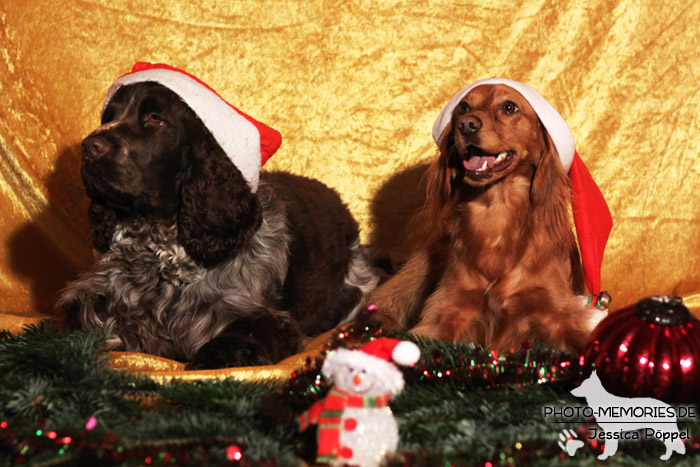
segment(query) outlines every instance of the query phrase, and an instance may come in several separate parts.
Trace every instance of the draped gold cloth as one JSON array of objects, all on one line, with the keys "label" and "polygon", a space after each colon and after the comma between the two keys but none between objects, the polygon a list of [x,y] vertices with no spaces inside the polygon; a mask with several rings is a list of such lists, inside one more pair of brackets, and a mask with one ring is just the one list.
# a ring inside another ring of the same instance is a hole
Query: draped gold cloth
[{"label": "draped gold cloth", "polygon": [[[281,131],[285,142],[266,167],[313,176],[338,190],[361,224],[363,240],[401,258],[400,242],[407,217],[422,200],[417,186],[426,161],[435,155],[430,128],[441,108],[455,92],[476,79],[497,75],[525,82],[541,92],[565,117],[576,139],[578,149],[608,201],[615,223],[603,265],[603,285],[612,293],[615,308],[652,294],[678,294],[696,311],[700,308],[700,204],[696,192],[700,184],[700,121],[697,102],[700,97],[700,3],[695,0],[637,1],[494,0],[428,1],[234,1],[4,0],[0,6],[0,328],[19,331],[22,325],[53,316],[52,305],[58,290],[93,262],[86,218],[87,202],[79,176],[80,142],[98,123],[102,100],[110,83],[137,61],[163,62],[183,68],[207,82],[234,105]],[[176,362],[149,362],[140,367],[152,372],[173,371],[175,376],[187,375]],[[287,374],[274,368],[213,371],[245,379],[262,373]],[[116,355],[114,365],[136,369],[140,356]]]}]

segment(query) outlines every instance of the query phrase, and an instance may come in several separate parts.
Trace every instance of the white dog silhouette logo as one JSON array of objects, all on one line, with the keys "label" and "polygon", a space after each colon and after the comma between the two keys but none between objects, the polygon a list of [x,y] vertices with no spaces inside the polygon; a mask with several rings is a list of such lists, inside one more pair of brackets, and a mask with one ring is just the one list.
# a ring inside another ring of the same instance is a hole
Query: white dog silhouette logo
[{"label": "white dog silhouette logo", "polygon": [[629,398],[612,395],[606,391],[594,370],[590,377],[582,382],[580,386],[572,390],[571,394],[577,397],[585,398],[588,405],[596,415],[596,422],[604,432],[599,435],[605,441],[603,453],[597,458],[603,461],[616,453],[619,439],[639,439],[639,434],[635,433],[636,437],[625,436],[625,432],[642,430],[646,438],[653,437],[663,442],[666,448],[665,453],[659,459],[668,460],[674,451],[681,455],[685,454],[686,450],[682,440],[684,434],[679,431],[674,408],[668,404],[653,398]]}]

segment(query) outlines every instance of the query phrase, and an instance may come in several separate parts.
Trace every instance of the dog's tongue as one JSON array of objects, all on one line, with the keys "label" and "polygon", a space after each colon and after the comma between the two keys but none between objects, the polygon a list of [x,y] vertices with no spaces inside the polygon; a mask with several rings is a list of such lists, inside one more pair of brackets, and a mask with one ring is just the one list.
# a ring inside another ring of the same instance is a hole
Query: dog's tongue
[{"label": "dog's tongue", "polygon": [[470,157],[468,160],[462,161],[465,169],[473,171],[483,167],[484,161],[487,165],[486,168],[492,168],[495,164],[495,156],[475,156]]}]

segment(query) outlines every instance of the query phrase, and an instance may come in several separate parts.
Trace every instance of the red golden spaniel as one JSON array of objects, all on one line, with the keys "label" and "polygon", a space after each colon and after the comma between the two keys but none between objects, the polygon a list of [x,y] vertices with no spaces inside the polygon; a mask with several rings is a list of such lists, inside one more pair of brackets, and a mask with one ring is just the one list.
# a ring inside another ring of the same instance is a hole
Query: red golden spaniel
[{"label": "red golden spaniel", "polygon": [[423,336],[454,342],[463,341],[503,350],[520,346],[524,342],[545,343],[558,348],[582,350],[593,326],[591,313],[579,295],[585,293],[581,263],[568,212],[570,198],[569,179],[553,141],[530,102],[514,88],[505,84],[483,84],[475,87],[454,104],[454,110],[445,117],[444,129],[438,137],[440,152],[428,172],[428,202],[414,219],[417,246],[403,268],[376,291],[369,300],[377,305],[377,318],[390,328],[402,328]]}]

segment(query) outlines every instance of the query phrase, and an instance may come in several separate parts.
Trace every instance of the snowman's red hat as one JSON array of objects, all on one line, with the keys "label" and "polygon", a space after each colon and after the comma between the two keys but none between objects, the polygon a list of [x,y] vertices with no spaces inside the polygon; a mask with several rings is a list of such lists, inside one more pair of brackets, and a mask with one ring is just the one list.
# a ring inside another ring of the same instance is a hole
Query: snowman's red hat
[{"label": "snowman's red hat", "polygon": [[103,107],[103,111],[119,88],[126,85],[144,82],[156,82],[168,88],[179,96],[201,120],[230,159],[242,174],[253,191],[257,190],[260,169],[281,145],[281,136],[279,132],[245,114],[227,102],[204,82],[184,71],[165,64],[153,64],[139,61],[133,66],[132,71],[118,78],[109,88]]},{"label": "snowman's red hat", "polygon": [[420,357],[420,351],[417,345],[409,341],[403,341],[391,338],[379,338],[371,341],[361,348],[359,350],[367,354],[383,360],[405,366],[415,364]]},{"label": "snowman's red hat", "polygon": [[472,83],[455,94],[442,110],[433,126],[432,135],[436,143],[440,145],[446,129],[451,121],[455,109],[461,100],[473,89],[481,85],[500,84],[508,86],[519,92],[533,108],[552,139],[561,162],[570,175],[573,214],[580,248],[586,284],[590,293],[597,294],[601,291],[601,280],[600,273],[605,245],[612,227],[612,218],[604,198],[585,165],[576,152],[573,135],[565,121],[552,105],[530,86],[519,82],[500,78],[487,78]]},{"label": "snowman's red hat", "polygon": [[398,339],[388,338],[378,338],[371,341],[364,346],[358,349],[354,349],[340,348],[332,352],[326,359],[323,366],[324,373],[331,375],[334,366],[340,363],[351,364],[355,366],[379,368],[383,371],[395,370],[400,375],[396,369],[395,364],[401,365],[405,366],[415,364],[420,357],[420,351],[417,345],[409,341],[402,341]]}]

